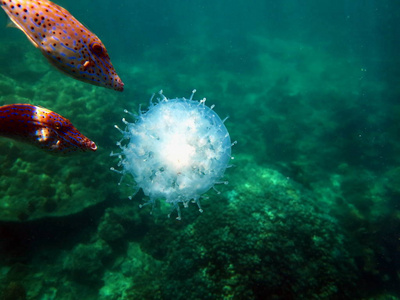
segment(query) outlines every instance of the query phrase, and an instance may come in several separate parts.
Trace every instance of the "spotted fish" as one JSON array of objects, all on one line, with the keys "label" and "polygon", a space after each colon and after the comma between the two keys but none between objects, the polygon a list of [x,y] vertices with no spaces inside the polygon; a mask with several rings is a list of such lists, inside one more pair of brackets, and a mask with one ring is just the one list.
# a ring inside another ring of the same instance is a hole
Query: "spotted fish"
[{"label": "spotted fish", "polygon": [[0,0],[0,4],[11,20],[29,39],[55,67],[64,73],[74,78],[88,83],[113,89],[118,91],[122,91],[124,85],[114,69],[106,49],[100,39],[86,28],[78,21],[65,9],[47,0]]},{"label": "spotted fish", "polygon": [[10,105],[0,106],[0,136],[6,137],[32,144],[46,151],[56,154],[67,154],[71,152],[82,151],[96,151],[97,147],[96,144],[83,135],[73,126],[69,120],[56,113],[45,108],[28,104],[12,104]]}]

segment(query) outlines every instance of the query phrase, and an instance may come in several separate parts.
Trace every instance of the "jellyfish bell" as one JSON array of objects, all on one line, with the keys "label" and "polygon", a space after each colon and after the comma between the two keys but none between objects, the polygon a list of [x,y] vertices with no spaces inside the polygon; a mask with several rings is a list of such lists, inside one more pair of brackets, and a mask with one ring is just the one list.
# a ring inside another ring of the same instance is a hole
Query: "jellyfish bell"
[{"label": "jellyfish bell", "polygon": [[193,100],[194,91],[189,99],[181,98],[168,99],[160,92],[161,97],[156,104],[152,103],[147,111],[139,114],[133,124],[123,120],[126,125],[125,131],[120,130],[123,135],[123,140],[117,143],[122,150],[119,154],[122,174],[132,174],[137,190],[142,189],[145,195],[151,198],[147,204],[153,204],[156,199],[163,199],[172,205],[172,210],[177,210],[178,215],[177,219],[181,218],[179,203],[187,207],[190,201],[196,202],[201,212],[200,197],[216,184],[220,183],[231,158],[231,138],[223,122],[212,108],[205,105],[205,99],[199,101]]}]

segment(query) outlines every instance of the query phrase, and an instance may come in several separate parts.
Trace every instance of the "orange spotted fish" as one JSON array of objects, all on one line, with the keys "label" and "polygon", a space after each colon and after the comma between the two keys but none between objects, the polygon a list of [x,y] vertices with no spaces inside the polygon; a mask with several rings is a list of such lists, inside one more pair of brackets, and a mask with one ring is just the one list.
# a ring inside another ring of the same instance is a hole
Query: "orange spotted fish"
[{"label": "orange spotted fish", "polygon": [[73,126],[69,120],[54,112],[47,109],[29,104],[12,104],[10,105],[0,106],[0,136],[11,138],[20,141],[32,144],[44,150],[54,154],[66,154],[78,151],[96,151],[97,147],[95,143],[83,135]]},{"label": "orange spotted fish", "polygon": [[0,4],[11,20],[29,39],[55,67],[64,73],[74,78],[88,83],[113,89],[118,91],[122,91],[124,85],[114,69],[106,49],[100,39],[86,28],[78,21],[65,9],[47,0],[0,0]]}]

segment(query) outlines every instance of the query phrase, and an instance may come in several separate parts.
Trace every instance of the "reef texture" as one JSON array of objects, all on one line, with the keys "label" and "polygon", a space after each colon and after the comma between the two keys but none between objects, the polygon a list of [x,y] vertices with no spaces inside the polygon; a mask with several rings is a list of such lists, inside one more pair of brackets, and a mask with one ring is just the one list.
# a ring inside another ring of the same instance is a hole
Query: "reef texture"
[{"label": "reef texture", "polygon": [[[247,156],[237,158],[241,167],[228,174],[232,187],[223,189],[221,196],[209,192],[210,198],[204,201],[204,213],[199,215],[194,206],[185,209],[185,218],[181,221],[166,219],[163,214],[154,212],[155,216],[144,215],[127,200],[122,206],[107,209],[90,241],[78,243],[70,252],[60,251],[46,264],[40,266],[40,272],[46,273],[45,278],[54,277],[54,282],[47,287],[57,289],[57,296],[64,300],[66,291],[58,288],[61,280],[68,282],[69,289],[74,293],[83,288],[84,294],[95,296],[97,290],[99,299],[136,299],[140,298],[155,299],[235,299],[239,298],[262,299],[265,294],[271,299],[322,299],[350,297],[357,282],[358,276],[356,265],[350,254],[349,242],[335,219],[319,206],[314,196],[278,172],[255,164]],[[30,273],[30,279],[24,281],[29,295],[36,297],[47,289],[42,285],[42,290],[33,290],[38,269]],[[62,270],[54,268],[54,260],[63,265]],[[242,180],[245,175],[253,179],[249,181]]]},{"label": "reef texture", "polygon": [[[154,21],[142,11],[154,2],[148,1],[128,11],[135,14],[124,34],[135,39],[123,39],[109,30],[127,23],[126,18],[115,15],[107,5],[83,11],[97,21],[104,6],[114,23],[94,21],[95,32],[104,32],[104,42],[115,36],[115,41],[106,43],[127,88],[122,94],[84,84],[54,71],[22,34],[5,30],[0,37],[0,100],[2,104],[29,103],[50,108],[68,118],[99,146],[96,154],[60,158],[47,155],[34,148],[0,139],[0,187],[2,194],[0,210],[0,295],[5,299],[93,299],[108,300],[155,299],[398,299],[400,283],[400,261],[399,154],[399,68],[386,52],[396,43],[372,44],[370,31],[363,47],[354,42],[360,31],[330,25],[334,14],[329,10],[305,19],[297,6],[288,2],[274,7],[292,14],[277,14],[276,20],[283,15],[302,18],[302,22],[318,20],[328,26],[309,26],[312,37],[284,17],[278,33],[274,22],[269,28],[264,14],[273,10],[257,1],[232,14],[237,1],[227,7],[214,3],[193,9],[191,2],[156,2],[160,10],[191,9]],[[131,186],[117,185],[120,176],[108,170],[117,160],[108,156],[121,136],[113,127],[120,119],[124,109],[134,111],[152,92],[162,89],[170,96],[182,95],[194,88],[207,95],[208,102],[216,104],[219,114],[230,116],[226,124],[233,140],[239,141],[232,149],[235,167],[226,172],[229,185],[216,186],[220,195],[211,190],[201,202],[204,211],[201,215],[193,204],[183,211],[183,220],[168,219],[156,206],[151,216],[149,210],[137,208],[146,199],[141,191],[130,201]],[[338,17],[347,26],[359,16],[361,28],[377,23],[365,21],[364,7],[358,6],[352,18]],[[379,27],[377,39],[389,35],[391,26]],[[258,18],[242,18],[243,9],[252,9]],[[385,22],[397,14],[382,13]],[[257,22],[263,26],[253,30]],[[353,4],[347,2],[350,13]]]}]

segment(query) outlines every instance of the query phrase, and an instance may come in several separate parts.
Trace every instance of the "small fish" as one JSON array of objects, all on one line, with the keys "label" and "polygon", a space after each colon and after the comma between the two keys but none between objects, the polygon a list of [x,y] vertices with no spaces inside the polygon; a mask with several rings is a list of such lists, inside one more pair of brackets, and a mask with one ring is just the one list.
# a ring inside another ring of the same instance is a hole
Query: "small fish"
[{"label": "small fish", "polygon": [[11,105],[0,106],[0,136],[11,138],[20,141],[32,144],[44,150],[54,154],[66,154],[78,151],[96,151],[97,147],[95,143],[80,133],[72,124],[69,120],[54,112],[45,108],[28,104],[9,104]]},{"label": "small fish", "polygon": [[85,27],[78,21],[65,9],[47,0],[0,0],[0,4],[16,27],[23,31],[28,38],[57,69],[74,78],[85,82],[119,91],[123,91],[123,83],[115,71],[105,47],[99,38]]}]

